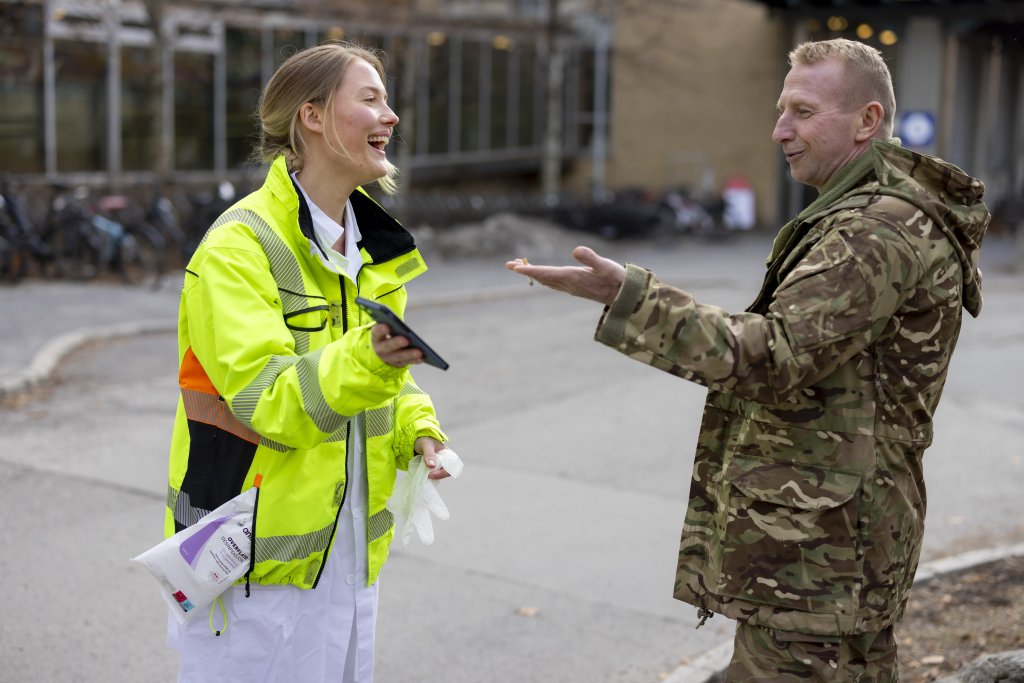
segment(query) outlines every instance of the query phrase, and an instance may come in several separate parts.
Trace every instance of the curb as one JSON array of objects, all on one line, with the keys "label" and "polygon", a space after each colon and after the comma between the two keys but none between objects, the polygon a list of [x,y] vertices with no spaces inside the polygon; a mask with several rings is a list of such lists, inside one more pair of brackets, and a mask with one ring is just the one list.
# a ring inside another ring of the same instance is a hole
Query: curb
[{"label": "curb", "polygon": [[90,342],[148,333],[174,331],[177,325],[177,319],[171,321],[161,320],[140,321],[98,328],[85,328],[61,335],[49,342],[36,353],[28,367],[8,378],[0,379],[0,399],[12,396],[26,391],[47,379],[63,358],[78,347]]},{"label": "curb", "polygon": [[951,556],[929,562],[919,568],[915,576],[914,585],[926,582],[935,577],[982,565],[1012,557],[1024,556],[1024,543],[1002,546],[965,552],[959,555]]},{"label": "curb", "polygon": [[[987,564],[1011,557],[1024,556],[1024,543],[970,551],[961,554],[932,561],[920,566],[915,576],[914,585],[919,585],[939,576]],[[724,673],[732,655],[733,643],[729,641],[715,647],[688,664],[675,669],[661,683],[709,683],[717,676]]]},{"label": "curb", "polygon": [[[53,372],[63,358],[79,347],[91,342],[151,333],[171,333],[177,330],[177,316],[169,320],[162,319],[146,320],[102,327],[83,328],[58,336],[37,351],[28,367],[12,376],[0,379],[0,399],[8,398],[25,392],[45,381]],[[410,305],[411,309],[452,306],[472,302],[483,302],[524,296],[522,287],[511,286],[489,290],[470,293],[455,292],[450,294],[442,294],[420,298]]]},{"label": "curb", "polygon": [[[41,383],[49,377],[62,359],[77,348],[90,342],[150,333],[172,333],[177,331],[177,316],[169,320],[160,319],[127,323],[105,327],[83,328],[59,336],[40,349],[34,356],[29,367],[6,378],[0,378],[0,399],[9,398],[25,392]],[[477,302],[487,302],[529,296],[539,292],[517,284],[470,292],[456,291],[448,293],[422,296],[409,303],[409,310],[439,307],[446,307]]]},{"label": "curb", "polygon": [[726,669],[731,658],[733,649],[733,642],[727,641],[715,647],[688,664],[678,667],[664,679],[662,683],[706,683]]}]

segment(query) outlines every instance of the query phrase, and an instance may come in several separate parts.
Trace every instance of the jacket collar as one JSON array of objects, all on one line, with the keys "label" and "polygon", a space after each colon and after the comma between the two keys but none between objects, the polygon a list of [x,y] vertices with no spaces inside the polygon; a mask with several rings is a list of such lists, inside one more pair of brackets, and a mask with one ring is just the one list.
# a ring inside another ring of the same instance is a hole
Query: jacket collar
[{"label": "jacket collar", "polygon": [[[368,254],[370,262],[378,264],[395,259],[413,251],[416,247],[414,238],[399,222],[392,217],[360,187],[349,196],[359,225],[362,238],[357,246]],[[309,208],[289,173],[284,156],[280,155],[273,162],[267,176],[266,185],[289,213],[294,213],[301,234],[319,245],[314,234]]]}]

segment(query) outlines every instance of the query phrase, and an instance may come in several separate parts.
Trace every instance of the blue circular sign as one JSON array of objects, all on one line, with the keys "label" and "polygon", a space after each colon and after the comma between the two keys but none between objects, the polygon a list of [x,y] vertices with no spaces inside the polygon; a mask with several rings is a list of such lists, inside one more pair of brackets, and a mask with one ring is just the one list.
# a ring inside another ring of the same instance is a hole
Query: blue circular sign
[{"label": "blue circular sign", "polygon": [[934,142],[935,134],[935,117],[930,111],[909,111],[902,114],[900,120],[899,136],[906,145],[917,147],[926,147]]}]

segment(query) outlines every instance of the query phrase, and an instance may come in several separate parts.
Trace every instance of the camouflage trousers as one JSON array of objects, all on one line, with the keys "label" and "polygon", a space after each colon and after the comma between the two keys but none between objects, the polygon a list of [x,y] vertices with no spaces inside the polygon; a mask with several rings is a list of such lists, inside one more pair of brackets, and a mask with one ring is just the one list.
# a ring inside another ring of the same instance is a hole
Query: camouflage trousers
[{"label": "camouflage trousers", "polygon": [[726,683],[789,683],[800,682],[861,683],[898,683],[898,678],[896,641],[891,627],[881,631],[840,637],[820,637],[739,624],[736,631],[734,651],[726,676]]}]

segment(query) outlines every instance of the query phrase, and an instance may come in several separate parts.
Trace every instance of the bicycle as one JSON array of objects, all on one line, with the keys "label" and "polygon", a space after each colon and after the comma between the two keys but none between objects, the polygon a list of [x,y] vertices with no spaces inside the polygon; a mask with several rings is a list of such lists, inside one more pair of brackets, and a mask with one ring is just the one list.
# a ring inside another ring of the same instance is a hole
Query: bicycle
[{"label": "bicycle", "polygon": [[34,220],[29,216],[33,213],[26,199],[12,190],[10,180],[5,177],[0,180],[0,252],[0,279],[9,282],[16,282],[31,274],[33,265],[42,276],[53,259],[52,249],[39,234]]},{"label": "bicycle", "polygon": [[102,229],[102,223],[97,224],[92,221],[92,214],[85,201],[89,191],[83,187],[74,188],[62,183],[54,184],[47,220],[50,240],[54,253],[57,277],[75,280],[88,280],[97,277],[112,256],[112,234]]},{"label": "bicycle", "polygon": [[126,284],[148,285],[155,289],[159,287],[167,270],[167,241],[162,231],[152,222],[148,213],[124,195],[106,195],[99,198],[91,220],[98,227],[112,236],[114,245],[110,267]]}]

